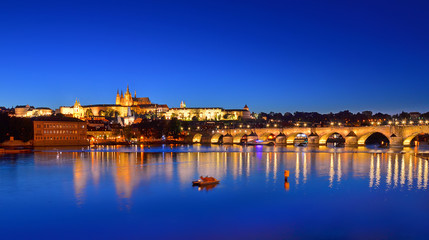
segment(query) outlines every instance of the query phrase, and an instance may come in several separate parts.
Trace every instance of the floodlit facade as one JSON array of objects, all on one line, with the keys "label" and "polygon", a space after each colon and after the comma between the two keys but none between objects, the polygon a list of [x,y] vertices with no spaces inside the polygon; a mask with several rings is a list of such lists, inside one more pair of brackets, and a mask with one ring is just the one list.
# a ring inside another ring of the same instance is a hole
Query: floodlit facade
[{"label": "floodlit facade", "polygon": [[176,118],[180,120],[187,121],[217,121],[238,120],[246,120],[251,119],[251,115],[249,109],[247,105],[242,109],[225,109],[217,107],[218,108],[187,108],[184,102],[181,103],[181,108],[172,108],[165,113],[165,118],[168,119]]},{"label": "floodlit facade", "polygon": [[49,116],[53,114],[53,110],[49,108],[39,107],[40,108],[35,108],[32,106],[27,105],[23,106],[16,106],[15,109],[15,116],[18,117],[23,117],[28,118],[42,116]]},{"label": "floodlit facade", "polygon": [[82,106],[77,99],[73,106],[64,106],[60,107],[60,113],[66,116],[82,119],[89,117],[97,116],[110,117],[130,117],[129,110],[137,114],[153,114],[159,116],[169,110],[168,106],[164,104],[154,104],[150,101],[148,97],[137,98],[135,91],[133,98],[129,90],[128,86],[125,94],[117,92],[115,104],[108,104],[86,105]]},{"label": "floodlit facade", "polygon": [[34,146],[79,146],[88,145],[89,143],[87,139],[87,123],[78,119],[65,117],[39,117],[34,119],[33,123],[34,127]]}]

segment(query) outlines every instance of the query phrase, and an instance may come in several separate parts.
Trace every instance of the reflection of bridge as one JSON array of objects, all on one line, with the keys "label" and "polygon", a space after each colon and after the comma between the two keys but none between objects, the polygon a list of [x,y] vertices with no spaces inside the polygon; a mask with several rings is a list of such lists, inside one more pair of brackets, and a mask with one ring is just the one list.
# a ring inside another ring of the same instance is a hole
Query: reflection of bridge
[{"label": "reflection of bridge", "polygon": [[381,126],[359,127],[331,127],[309,128],[302,127],[286,128],[258,128],[252,129],[248,128],[232,129],[221,129],[210,131],[191,132],[186,140],[193,143],[211,143],[238,144],[244,141],[249,141],[259,139],[264,141],[269,140],[273,141],[277,144],[294,144],[298,134],[304,134],[308,136],[308,143],[312,145],[326,145],[328,138],[336,133],[341,135],[345,140],[345,144],[349,146],[365,145],[367,139],[374,134],[378,133],[384,135],[389,141],[391,146],[409,146],[413,145],[413,140],[420,134],[429,134],[429,126],[424,125],[422,126]]}]

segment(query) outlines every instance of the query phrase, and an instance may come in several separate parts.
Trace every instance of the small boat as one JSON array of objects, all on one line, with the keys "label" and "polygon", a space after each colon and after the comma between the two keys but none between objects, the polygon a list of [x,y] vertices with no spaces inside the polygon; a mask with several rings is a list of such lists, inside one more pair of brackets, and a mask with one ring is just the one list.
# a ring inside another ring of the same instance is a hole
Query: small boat
[{"label": "small boat", "polygon": [[255,141],[251,141],[247,142],[247,145],[265,145],[272,146],[276,144],[272,141],[267,141],[257,140],[253,140]]},{"label": "small boat", "polygon": [[203,186],[207,185],[216,184],[220,183],[220,181],[213,177],[207,177],[209,176],[204,177],[200,176],[200,179],[197,180],[192,182],[193,186]]}]

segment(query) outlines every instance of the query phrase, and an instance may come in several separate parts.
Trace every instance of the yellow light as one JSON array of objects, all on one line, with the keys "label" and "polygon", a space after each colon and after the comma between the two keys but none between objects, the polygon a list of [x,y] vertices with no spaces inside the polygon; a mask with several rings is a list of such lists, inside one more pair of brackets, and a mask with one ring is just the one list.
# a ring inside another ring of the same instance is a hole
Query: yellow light
[{"label": "yellow light", "polygon": [[408,122],[411,124],[414,124],[414,122],[412,121]]},{"label": "yellow light", "polygon": [[419,124],[423,124],[423,120],[421,120],[420,119]]},{"label": "yellow light", "polygon": [[269,127],[271,125],[268,124],[265,126]]},{"label": "yellow light", "polygon": [[425,123],[428,124],[429,124],[429,120],[426,120]]},{"label": "yellow light", "polygon": [[277,127],[277,124],[275,124],[274,127]]},{"label": "yellow light", "polygon": [[331,122],[330,125],[333,126],[334,124],[334,122]]},{"label": "yellow light", "polygon": [[338,123],[339,126],[341,126],[341,123]]},{"label": "yellow light", "polygon": [[392,123],[392,121],[389,121],[388,124],[391,125]]},{"label": "yellow light", "polygon": [[307,123],[304,123],[305,128],[307,125]]},{"label": "yellow light", "polygon": [[402,120],[402,124],[406,124],[406,123],[405,119],[403,122]]},{"label": "yellow light", "polygon": [[377,125],[381,125],[381,122],[377,122]]},{"label": "yellow light", "polygon": [[247,128],[250,128],[250,125],[247,125]]}]

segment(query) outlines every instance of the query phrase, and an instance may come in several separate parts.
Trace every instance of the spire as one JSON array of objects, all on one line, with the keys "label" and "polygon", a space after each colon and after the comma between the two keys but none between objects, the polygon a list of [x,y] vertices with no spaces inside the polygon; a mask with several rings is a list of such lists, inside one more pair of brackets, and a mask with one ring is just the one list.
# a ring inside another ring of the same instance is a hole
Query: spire
[{"label": "spire", "polygon": [[134,98],[138,98],[136,96],[136,89],[134,93]]},{"label": "spire", "polygon": [[119,97],[123,98],[123,91],[121,89],[121,96]]},{"label": "spire", "polygon": [[130,94],[129,89],[129,85],[127,83],[127,89],[126,94]]}]

